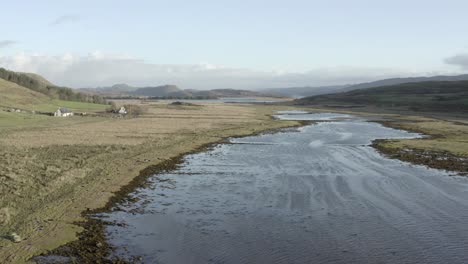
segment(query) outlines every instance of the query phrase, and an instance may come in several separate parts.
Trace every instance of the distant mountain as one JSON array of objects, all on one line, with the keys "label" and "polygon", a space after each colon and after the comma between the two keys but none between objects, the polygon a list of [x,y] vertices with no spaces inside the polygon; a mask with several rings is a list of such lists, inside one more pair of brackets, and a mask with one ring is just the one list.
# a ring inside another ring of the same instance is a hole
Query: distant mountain
[{"label": "distant mountain", "polygon": [[265,94],[253,91],[246,90],[226,89],[200,90],[189,89],[183,90],[174,85],[164,85],[164,86],[140,88],[130,93],[133,95],[141,96],[158,97],[206,97],[210,98],[229,97],[253,97],[268,96]]},{"label": "distant mountain", "polygon": [[136,90],[137,88],[124,83],[120,84],[116,84],[110,87],[106,87],[98,88],[96,89],[98,90],[106,92],[130,92]]},{"label": "distant mountain", "polygon": [[148,87],[139,88],[129,94],[138,96],[159,97],[170,97],[168,96],[176,97],[180,97],[191,96],[191,93],[180,89],[180,88],[175,85],[162,85],[164,86]]},{"label": "distant mountain", "polygon": [[213,99],[223,97],[277,97],[278,95],[252,91],[247,90],[227,89],[200,90],[190,89],[181,89],[175,85],[168,85],[149,87],[135,87],[125,84],[118,84],[108,87],[86,88],[79,89],[89,94],[97,94],[108,97],[122,97],[133,96],[138,97],[142,96],[147,97],[188,98]]},{"label": "distant mountain", "polygon": [[345,92],[353,90],[367,88],[396,85],[406,83],[422,82],[433,81],[461,81],[468,80],[468,74],[463,74],[465,75],[449,76],[418,77],[401,78],[397,78],[385,79],[371,82],[356,84],[341,85],[329,86],[320,86],[316,87],[312,86],[298,87],[274,88],[265,89],[261,89],[260,92],[268,93],[296,98],[299,98],[324,94],[328,94]]},{"label": "distant mountain", "polygon": [[257,97],[268,96],[267,94],[254,91],[247,90],[227,89],[214,89],[209,91],[219,97]]},{"label": "distant mountain", "polygon": [[260,92],[289,97],[298,98],[322,94],[340,92],[351,85],[336,85],[334,86],[323,86],[313,87],[311,86],[299,87],[277,88],[261,89]]},{"label": "distant mountain", "polygon": [[372,82],[358,84],[349,86],[341,91],[349,91],[357,89],[371,88],[375,87],[388,86],[396,85],[406,83],[427,82],[432,81],[468,81],[468,74],[464,74],[462,75],[450,76],[446,76],[440,75],[442,76],[423,77],[419,77],[397,78],[385,79]]},{"label": "distant mountain", "polygon": [[372,106],[384,108],[399,109],[406,109],[416,111],[459,112],[468,112],[468,81],[430,81],[428,82],[416,82],[369,88],[359,89],[341,93],[329,94],[307,97],[295,100],[293,104],[300,105],[315,105],[344,107],[355,107]]},{"label": "distant mountain", "polygon": [[81,91],[90,94],[98,94],[104,96],[112,97],[113,96],[120,96],[127,95],[138,88],[131,86],[127,84],[121,83],[123,84],[116,84],[112,86],[105,87],[89,88],[84,88],[78,89]]}]

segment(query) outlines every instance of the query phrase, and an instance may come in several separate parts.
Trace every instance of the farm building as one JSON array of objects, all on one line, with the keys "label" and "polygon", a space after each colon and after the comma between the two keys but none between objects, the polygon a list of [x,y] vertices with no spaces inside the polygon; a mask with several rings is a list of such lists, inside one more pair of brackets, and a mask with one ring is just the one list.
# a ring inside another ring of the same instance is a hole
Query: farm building
[{"label": "farm building", "polygon": [[67,117],[75,115],[72,113],[74,112],[72,112],[66,108],[59,108],[54,114],[54,116],[59,117]]}]

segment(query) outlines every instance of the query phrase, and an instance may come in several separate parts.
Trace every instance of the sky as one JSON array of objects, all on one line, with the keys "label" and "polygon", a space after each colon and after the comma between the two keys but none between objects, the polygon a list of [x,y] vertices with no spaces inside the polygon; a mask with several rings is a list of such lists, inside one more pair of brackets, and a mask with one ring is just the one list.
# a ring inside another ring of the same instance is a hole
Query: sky
[{"label": "sky", "polygon": [[57,84],[78,88],[104,86],[121,83],[139,86],[174,84],[187,89],[237,88],[244,89],[351,84],[386,78],[445,74],[450,75],[468,73],[467,0],[424,1],[416,0],[333,0],[321,1],[309,0],[267,1],[253,0],[141,1],[96,0],[64,1],[33,1],[17,0],[1,3],[3,12],[0,21],[3,27],[0,37],[0,66],[11,70],[38,73]]}]

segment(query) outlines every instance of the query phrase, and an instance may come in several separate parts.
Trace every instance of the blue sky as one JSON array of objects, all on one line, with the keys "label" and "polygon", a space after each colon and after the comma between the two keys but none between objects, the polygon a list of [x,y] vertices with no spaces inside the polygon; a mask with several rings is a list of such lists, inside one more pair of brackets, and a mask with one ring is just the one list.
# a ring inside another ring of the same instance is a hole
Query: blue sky
[{"label": "blue sky", "polygon": [[2,14],[0,21],[4,26],[0,38],[0,65],[15,70],[37,72],[59,84],[77,87],[108,85],[118,82],[126,82],[136,85],[153,85],[173,83],[189,88],[251,88],[338,84],[365,81],[386,77],[462,73],[468,69],[468,37],[466,33],[468,1],[431,1],[407,0],[379,1],[375,0],[341,1],[334,0],[324,1],[254,1],[48,1],[8,1],[2,4]]}]

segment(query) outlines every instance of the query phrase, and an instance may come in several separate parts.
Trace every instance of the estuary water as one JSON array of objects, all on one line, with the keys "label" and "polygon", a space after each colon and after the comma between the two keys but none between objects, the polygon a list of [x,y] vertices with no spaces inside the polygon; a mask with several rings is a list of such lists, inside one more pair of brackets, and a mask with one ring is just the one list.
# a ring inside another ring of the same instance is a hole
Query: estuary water
[{"label": "estuary water", "polygon": [[137,202],[119,205],[119,209],[103,216],[120,224],[107,226],[108,241],[117,248],[115,254],[129,259],[138,255],[143,263],[468,263],[468,179],[451,173],[386,158],[369,146],[372,140],[380,138],[411,138],[419,135],[389,128],[347,115],[331,114],[312,114],[297,112],[283,112],[278,118],[327,121],[302,127],[296,130],[289,129],[278,133],[232,139],[230,144],[221,144],[206,152],[189,155],[177,170],[152,177],[149,187],[138,190],[132,195],[141,199]]}]

